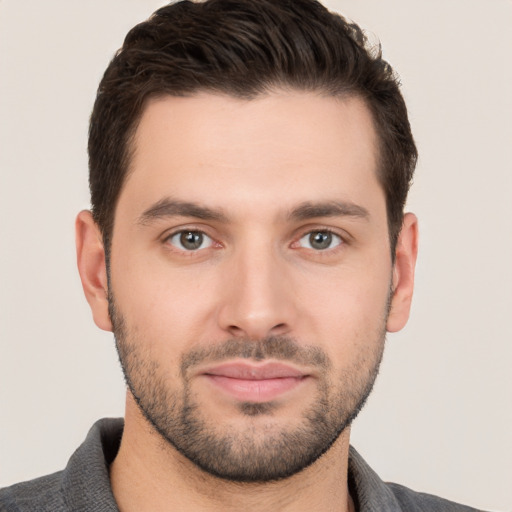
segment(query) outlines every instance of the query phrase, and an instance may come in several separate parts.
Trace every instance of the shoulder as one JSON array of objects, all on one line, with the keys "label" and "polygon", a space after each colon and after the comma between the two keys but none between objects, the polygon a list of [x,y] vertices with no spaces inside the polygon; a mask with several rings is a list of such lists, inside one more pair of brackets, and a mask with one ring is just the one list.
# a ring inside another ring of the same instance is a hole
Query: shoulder
[{"label": "shoulder", "polygon": [[399,504],[402,510],[406,511],[423,512],[483,512],[483,511],[467,506],[456,503],[427,493],[417,492],[398,484],[388,482],[387,486],[392,493]]},{"label": "shoulder", "polygon": [[6,488],[0,489],[0,512],[57,512],[65,510],[63,500],[61,489],[63,472],[61,471],[56,473],[25,482],[19,483]]},{"label": "shoulder", "polygon": [[348,479],[352,497],[357,504],[359,512],[479,512],[483,511],[456,503],[427,493],[417,492],[398,484],[384,482],[351,445],[349,458]]},{"label": "shoulder", "polygon": [[109,475],[109,465],[116,455],[122,434],[123,426],[122,419],[107,419],[97,421],[90,430],[85,440],[70,458],[64,470],[50,475],[13,485],[0,490],[0,512],[83,512],[87,511],[104,512],[119,512],[111,489]]}]

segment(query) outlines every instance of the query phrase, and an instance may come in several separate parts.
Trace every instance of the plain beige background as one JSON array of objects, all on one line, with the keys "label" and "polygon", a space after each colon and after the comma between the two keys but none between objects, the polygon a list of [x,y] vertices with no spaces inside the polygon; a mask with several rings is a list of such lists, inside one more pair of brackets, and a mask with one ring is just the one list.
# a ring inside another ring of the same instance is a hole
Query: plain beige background
[{"label": "plain beige background", "polygon": [[[341,11],[380,38],[386,56],[401,75],[421,158],[408,208],[420,217],[421,241],[416,294],[410,323],[403,332],[389,337],[383,366],[374,394],[353,427],[353,443],[384,480],[390,480],[489,510],[512,510],[512,6],[511,0],[332,0],[326,4]],[[97,418],[122,415],[124,390],[111,335],[98,330],[92,323],[75,268],[73,232],[74,214],[88,206],[86,143],[88,118],[100,76],[128,29],[165,2],[154,0],[0,0],[0,486],[61,469]]]}]

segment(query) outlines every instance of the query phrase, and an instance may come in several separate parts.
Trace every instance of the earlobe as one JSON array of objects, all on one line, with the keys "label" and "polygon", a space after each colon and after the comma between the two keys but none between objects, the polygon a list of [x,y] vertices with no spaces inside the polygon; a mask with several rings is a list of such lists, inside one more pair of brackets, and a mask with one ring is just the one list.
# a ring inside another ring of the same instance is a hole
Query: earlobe
[{"label": "earlobe", "polygon": [[391,300],[391,306],[387,324],[387,332],[396,332],[402,329],[406,324],[409,316],[414,286],[414,277],[418,246],[418,225],[416,216],[411,213],[407,213],[404,217],[402,228],[397,243],[395,251],[395,261],[393,271],[393,292]]},{"label": "earlobe", "polygon": [[91,309],[95,323],[100,328],[107,331],[112,331],[112,326],[108,310],[108,287],[105,254],[101,233],[97,225],[94,221],[90,211],[84,210],[78,214],[75,225],[77,258],[77,264],[84,292]]}]

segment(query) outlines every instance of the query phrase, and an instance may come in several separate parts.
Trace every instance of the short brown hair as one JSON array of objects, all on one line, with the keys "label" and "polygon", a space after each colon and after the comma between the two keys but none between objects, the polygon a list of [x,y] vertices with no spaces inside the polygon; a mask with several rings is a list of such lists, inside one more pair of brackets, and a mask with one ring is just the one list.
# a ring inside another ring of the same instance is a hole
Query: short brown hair
[{"label": "short brown hair", "polygon": [[393,253],[403,220],[403,210],[416,163],[417,153],[398,79],[389,64],[382,59],[380,47],[371,49],[362,30],[339,15],[330,12],[316,0],[209,0],[198,2],[184,0],[162,7],[146,21],[134,27],[127,35],[123,45],[110,63],[101,81],[91,118],[89,136],[89,177],[93,217],[100,228],[108,251],[113,228],[115,207],[129,167],[131,143],[147,99],[162,95],[185,96],[201,91],[221,92],[237,97],[250,99],[274,88],[285,87],[305,91],[317,91],[332,95],[356,95],[364,99],[372,113],[379,139],[379,162],[378,177],[385,193],[391,246]]}]

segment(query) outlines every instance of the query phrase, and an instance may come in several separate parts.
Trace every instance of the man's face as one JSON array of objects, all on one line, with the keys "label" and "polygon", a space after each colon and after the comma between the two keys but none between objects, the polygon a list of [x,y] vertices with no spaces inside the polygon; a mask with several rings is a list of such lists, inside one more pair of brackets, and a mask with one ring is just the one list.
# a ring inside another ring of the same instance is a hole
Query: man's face
[{"label": "man's face", "polygon": [[376,176],[376,138],[370,114],[363,102],[355,98],[339,99],[308,93],[277,92],[248,101],[206,93],[187,98],[167,97],[149,102],[137,129],[130,171],[117,205],[111,252],[110,285],[110,312],[123,368],[131,391],[144,415],[169,443],[206,471],[233,480],[260,481],[288,476],[311,464],[333,443],[361,407],[372,386],[382,354],[389,305],[392,275],[385,198]]}]

